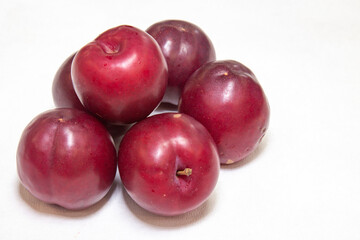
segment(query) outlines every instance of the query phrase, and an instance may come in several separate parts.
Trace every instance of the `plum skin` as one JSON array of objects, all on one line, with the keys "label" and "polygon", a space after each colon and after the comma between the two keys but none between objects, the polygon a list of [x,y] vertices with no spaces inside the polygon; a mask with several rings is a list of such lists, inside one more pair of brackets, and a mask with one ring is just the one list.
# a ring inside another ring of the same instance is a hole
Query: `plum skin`
[{"label": "plum skin", "polygon": [[74,108],[85,111],[90,114],[98,118],[105,126],[113,138],[115,142],[119,142],[120,139],[129,126],[125,125],[114,125],[107,122],[88,111],[84,107],[77,96],[73,86],[71,75],[71,67],[73,59],[76,53],[68,57],[62,64],[57,71],[53,81],[52,90],[52,94],[54,103],[57,108]]},{"label": "plum skin", "polygon": [[[207,199],[215,187],[219,174],[220,163],[215,144],[207,130],[201,124],[191,117],[185,114],[173,113],[163,113],[148,118],[134,125],[125,135],[119,147],[119,171],[123,185],[130,196],[135,202],[143,208],[153,213],[166,216],[172,216],[182,214],[198,207]],[[191,175],[178,175],[179,171],[183,171],[190,168],[192,171]]]},{"label": "plum skin", "polygon": [[168,84],[163,101],[176,105],[177,105],[184,85],[193,72],[205,63],[216,60],[215,49],[210,39],[201,28],[194,24],[181,20],[165,20],[152,25],[145,31],[148,33],[157,41],[165,57],[168,67],[169,75]]},{"label": "plum skin", "polygon": [[179,112],[185,113],[193,117],[205,126],[212,136],[217,146],[220,157],[221,164],[230,164],[242,160],[255,150],[268,129],[270,112],[268,101],[262,88],[252,71],[241,63],[231,60],[217,61],[206,64],[199,68],[190,78],[187,82],[182,93],[179,104]]},{"label": "plum skin", "polygon": [[56,204],[68,209],[76,210],[86,208],[94,204],[104,197],[109,190],[114,180],[117,167],[116,150],[110,135],[105,128],[97,119],[83,111],[72,108],[59,108],[44,112],[35,117],[27,126],[23,132],[18,145],[17,154],[17,169],[20,180],[24,187],[33,195],[37,198],[47,203]]},{"label": "plum skin", "polygon": [[61,108],[75,108],[81,110],[86,110],[82,104],[76,94],[73,85],[71,75],[71,66],[75,53],[66,59],[63,63],[59,68],[55,75],[52,86],[52,94],[54,103],[56,107]]},{"label": "plum skin", "polygon": [[89,112],[97,115],[106,121],[113,124],[129,124],[144,119],[157,107],[164,95],[167,83],[168,73],[167,65],[159,46],[153,38],[145,32],[141,30],[131,26],[122,25],[108,30],[101,34],[93,41],[89,43],[80,49],[75,56],[71,68],[71,74],[75,91],[81,102]]}]

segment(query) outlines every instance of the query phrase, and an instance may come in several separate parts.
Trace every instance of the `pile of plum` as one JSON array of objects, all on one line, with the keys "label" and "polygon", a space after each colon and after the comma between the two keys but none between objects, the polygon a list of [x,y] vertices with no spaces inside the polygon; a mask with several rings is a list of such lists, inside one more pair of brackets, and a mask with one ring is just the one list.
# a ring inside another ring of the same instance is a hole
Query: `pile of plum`
[{"label": "pile of plum", "polygon": [[[23,186],[37,198],[47,203],[56,204],[68,209],[81,209],[91,206],[103,198],[112,186],[118,169],[122,184],[132,199],[139,205],[150,212],[167,216],[182,214],[198,207],[210,196],[217,183],[221,164],[232,164],[245,158],[256,148],[265,134],[269,123],[269,105],[261,86],[251,70],[239,62],[232,60],[217,60],[212,42],[198,26],[182,20],[168,20],[153,24],[145,31],[131,26],[123,25],[107,30],[67,59],[56,73],[53,85],[53,97],[56,108],[39,114],[24,129],[17,150],[17,164],[18,174]],[[117,148],[114,142],[113,130],[128,125]],[[154,112],[161,103],[176,106],[178,111]]]}]

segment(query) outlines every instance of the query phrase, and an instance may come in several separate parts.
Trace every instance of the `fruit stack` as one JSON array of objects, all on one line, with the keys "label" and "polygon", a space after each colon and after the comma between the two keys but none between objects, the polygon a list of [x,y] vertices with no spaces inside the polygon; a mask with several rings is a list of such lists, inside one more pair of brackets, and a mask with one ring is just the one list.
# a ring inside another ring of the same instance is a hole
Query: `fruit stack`
[{"label": "fruit stack", "polygon": [[[17,152],[17,166],[19,178],[26,189],[42,201],[75,210],[91,206],[104,197],[113,183],[118,169],[122,184],[132,199],[143,208],[151,212],[166,216],[178,215],[193,210],[206,201],[216,186],[221,164],[232,164],[245,158],[258,146],[268,127],[269,119],[269,105],[261,86],[251,70],[239,62],[232,60],[220,61],[216,59],[214,47],[206,34],[197,26],[189,22],[177,20],[168,20],[153,24],[145,31],[124,25],[107,30],[67,59],[57,72],[53,84],[53,97],[56,108],[40,114],[31,121],[22,133]],[[178,112],[153,113],[160,103],[177,105]],[[119,129],[128,126],[117,149],[114,143],[114,129]]]}]

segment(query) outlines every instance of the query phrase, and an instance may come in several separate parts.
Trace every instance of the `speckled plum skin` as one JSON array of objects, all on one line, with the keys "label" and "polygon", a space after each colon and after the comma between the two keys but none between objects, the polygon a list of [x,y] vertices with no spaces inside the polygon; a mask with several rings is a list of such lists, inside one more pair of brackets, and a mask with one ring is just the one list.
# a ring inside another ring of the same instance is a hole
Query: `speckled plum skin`
[{"label": "speckled plum skin", "polygon": [[169,76],[169,81],[163,101],[177,105],[184,85],[192,73],[205,63],[216,60],[215,50],[211,41],[204,31],[194,24],[180,20],[165,20],[151,25],[146,31],[152,36],[153,36],[160,46],[168,64]]},{"label": "speckled plum skin", "polygon": [[135,122],[145,118],[157,107],[164,95],[168,79],[168,75],[167,64],[158,44],[150,35],[143,31],[131,26],[124,25],[107,30],[99,36],[93,41],[81,48],[75,56],[72,64],[71,71],[75,92],[86,109],[102,118],[106,121],[113,124],[126,124]]},{"label": "speckled plum skin", "polygon": [[52,94],[54,103],[56,107],[61,108],[75,108],[81,110],[85,110],[84,106],[81,103],[75,92],[72,81],[71,74],[71,65],[75,54],[73,54],[65,60],[56,73],[53,81],[52,90]]},{"label": "speckled plum skin", "polygon": [[268,128],[270,111],[267,99],[263,90],[255,76],[249,68],[238,62],[231,60],[225,61],[217,61],[210,63],[204,65],[195,72],[186,83],[179,104],[179,111],[187,114],[193,117],[205,126],[212,136],[217,146],[220,157],[221,164],[231,164],[243,159],[256,149]]},{"label": "speckled plum skin", "polygon": [[[134,125],[125,135],[119,147],[119,170],[122,182],[125,188],[133,200],[145,209],[156,214],[170,216],[181,214],[192,210],[198,207],[207,199],[214,189],[218,179],[220,164],[217,151],[216,146],[207,130],[197,121],[185,114],[173,113],[162,113],[148,118]],[[189,168],[192,169],[191,175],[179,175],[178,172]]]},{"label": "speckled plum skin", "polygon": [[59,109],[50,110],[40,114],[31,121],[24,130],[20,139],[17,151],[17,168],[19,177],[23,186],[39,199],[47,203],[56,204],[68,209],[82,209],[90,206],[94,204],[104,197],[109,190],[114,180],[117,167],[116,151],[110,135],[102,124],[95,118],[83,111],[71,108],[57,108]]}]

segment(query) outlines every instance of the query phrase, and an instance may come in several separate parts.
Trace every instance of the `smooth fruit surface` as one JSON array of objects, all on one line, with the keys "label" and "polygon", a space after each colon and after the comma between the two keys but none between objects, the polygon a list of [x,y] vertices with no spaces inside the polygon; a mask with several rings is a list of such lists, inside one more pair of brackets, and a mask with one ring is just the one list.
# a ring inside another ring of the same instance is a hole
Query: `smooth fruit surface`
[{"label": "smooth fruit surface", "polygon": [[80,110],[85,110],[84,106],[81,103],[75,92],[72,81],[71,74],[71,66],[75,53],[65,60],[56,73],[53,81],[52,90],[52,94],[54,103],[56,107],[61,108],[76,108]]},{"label": "smooth fruit surface", "polygon": [[[57,72],[53,81],[52,91],[53,99],[55,106],[59,108],[74,108],[85,111],[93,115],[93,114],[86,110],[82,104],[77,96],[73,86],[71,75],[71,66],[75,53],[68,58],[64,62],[60,67]],[[129,126],[123,125],[114,125],[106,122],[102,119],[98,117],[98,118],[106,127],[116,143],[118,142],[120,138],[128,127]]]},{"label": "smooth fruit surface", "polygon": [[120,124],[125,124],[138,121],[148,116],[157,106],[160,102],[165,92],[168,75],[166,62],[156,41],[149,35],[145,32],[136,28],[129,26],[120,26],[108,30],[100,35],[92,42],[86,45],[78,51],[73,61],[71,71],[75,92],[86,109],[104,119],[109,123]]},{"label": "smooth fruit surface", "polygon": [[116,159],[116,153],[112,139],[106,129],[97,119],[86,113],[77,109],[65,108],[61,108],[47,111],[34,118],[24,130],[19,143],[17,151],[17,166],[18,174],[23,185],[28,190],[36,197],[44,202],[57,204],[68,209],[80,209],[85,208],[99,201],[109,190],[113,182],[115,176],[117,164]]},{"label": "smooth fruit surface", "polygon": [[169,73],[169,81],[163,101],[177,105],[180,95],[185,83],[193,72],[205,63],[216,60],[215,51],[212,42],[204,32],[197,26],[188,22],[180,20],[166,20],[154,24],[146,30],[151,36],[153,36],[160,46],[167,62]]},{"label": "smooth fruit surface", "polygon": [[215,144],[207,130],[197,121],[185,114],[173,113],[163,113],[148,118],[134,125],[125,135],[120,145],[119,152],[119,170],[122,182],[125,188],[133,200],[142,207],[154,213],[162,215],[176,215],[184,213],[196,208],[204,202],[209,196],[216,185],[219,173],[220,164]]},{"label": "smooth fruit surface", "polygon": [[195,118],[205,126],[212,136],[217,145],[221,163],[226,164],[230,164],[243,159],[251,153],[258,145],[265,134],[268,127],[270,110],[268,102],[263,90],[253,73],[244,65],[235,61],[229,60],[227,61],[218,61],[206,64],[196,71],[187,82],[181,97],[179,105],[179,111],[187,114]]}]

